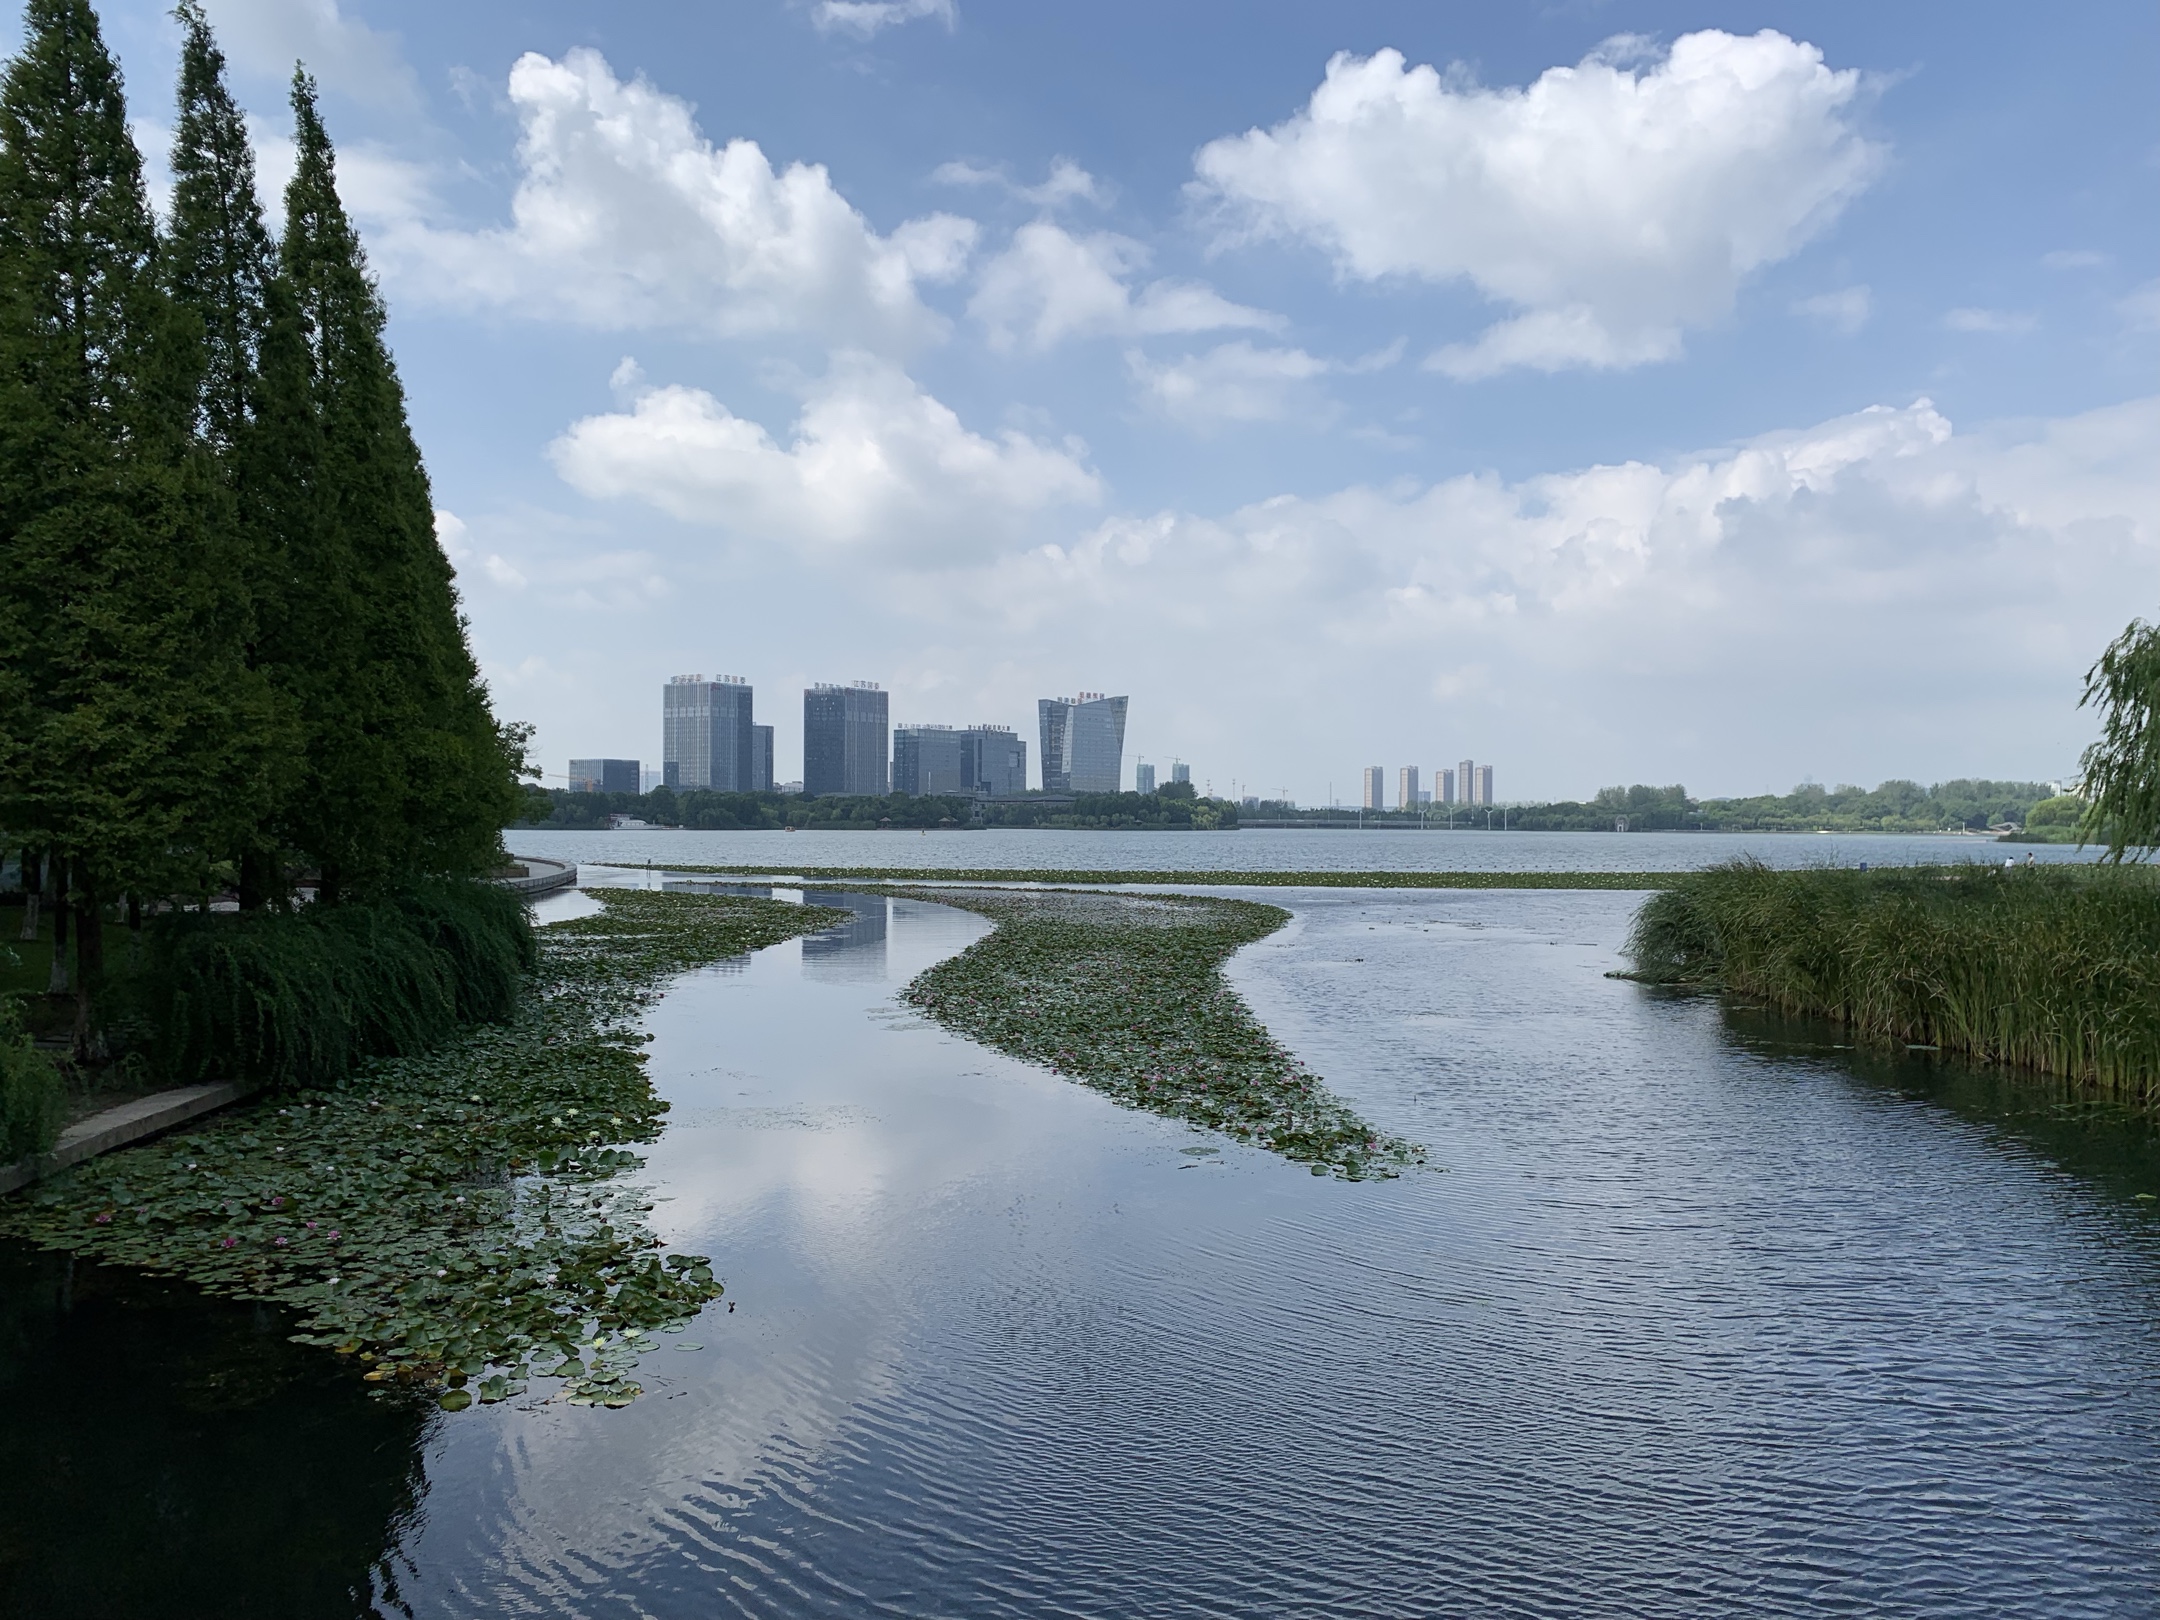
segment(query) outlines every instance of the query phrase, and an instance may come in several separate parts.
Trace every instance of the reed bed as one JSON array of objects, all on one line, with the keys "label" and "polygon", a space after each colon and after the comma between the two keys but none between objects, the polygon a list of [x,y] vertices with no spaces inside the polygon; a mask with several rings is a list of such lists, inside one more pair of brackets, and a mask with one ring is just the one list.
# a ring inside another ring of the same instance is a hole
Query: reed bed
[{"label": "reed bed", "polygon": [[1840,869],[1780,871],[1745,859],[1694,873],[1645,901],[1627,947],[1637,976],[1651,982],[1711,986],[1757,997],[1781,1010],[1834,1018],[1863,1039],[1932,1048],[2074,1081],[2088,1091],[2148,1109],[2160,1104],[2160,875],[2142,867],[1918,867],[1869,872]]}]

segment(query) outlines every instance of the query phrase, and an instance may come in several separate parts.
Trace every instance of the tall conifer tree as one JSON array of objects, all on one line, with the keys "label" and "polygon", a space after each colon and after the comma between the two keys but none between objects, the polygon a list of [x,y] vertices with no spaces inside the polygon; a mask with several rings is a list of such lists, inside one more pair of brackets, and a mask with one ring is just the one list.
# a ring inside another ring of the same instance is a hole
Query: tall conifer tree
[{"label": "tall conifer tree", "polygon": [[374,888],[420,871],[471,873],[483,870],[500,854],[499,832],[516,813],[519,736],[495,723],[466,641],[450,566],[436,538],[429,484],[407,421],[403,391],[384,338],[385,314],[336,188],[334,151],[318,114],[313,82],[301,71],[292,87],[297,167],[287,192],[282,268],[295,296],[312,363],[310,383],[319,428],[330,551],[349,573],[341,596],[356,608],[335,655],[344,710],[325,749],[303,837],[321,868],[327,893]]},{"label": "tall conifer tree", "polygon": [[233,752],[260,724],[238,659],[237,612],[208,469],[191,436],[191,344],[159,281],[158,244],[127,122],[121,80],[86,0],[29,0],[23,45],[0,88],[0,536],[13,597],[0,662],[9,674],[0,729],[0,823],[50,849],[76,902],[81,1033],[101,964],[102,903],[126,889],[200,890],[251,796]]},{"label": "tall conifer tree", "polygon": [[200,432],[220,457],[229,457],[254,414],[259,352],[268,320],[266,286],[278,268],[256,188],[254,159],[244,117],[224,83],[224,61],[197,0],[183,0],[174,13],[183,26],[178,117],[171,162],[175,181],[167,249],[169,283],[176,302],[193,315],[200,328],[198,400]]},{"label": "tall conifer tree", "polygon": [[291,680],[274,647],[289,611],[289,543],[275,506],[260,499],[248,472],[261,467],[262,351],[270,319],[270,290],[277,273],[276,255],[263,219],[246,121],[224,82],[224,62],[199,3],[183,0],[174,14],[183,26],[176,132],[171,161],[176,183],[164,254],[167,284],[192,342],[193,422],[218,474],[217,504],[209,514],[230,536],[228,568],[244,601],[243,655],[263,706],[267,730],[235,746],[244,747],[261,793],[230,826],[242,908],[253,909],[283,894],[277,822],[299,770],[300,750]]}]

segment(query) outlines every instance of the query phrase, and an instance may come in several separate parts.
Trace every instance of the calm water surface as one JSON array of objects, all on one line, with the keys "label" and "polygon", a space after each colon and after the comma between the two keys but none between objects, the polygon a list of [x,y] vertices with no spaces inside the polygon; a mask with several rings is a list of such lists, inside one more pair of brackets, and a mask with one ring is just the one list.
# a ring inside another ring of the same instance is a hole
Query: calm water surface
[{"label": "calm water surface", "polygon": [[844,866],[1253,871],[1469,870],[1474,871],[1663,871],[1691,869],[1749,854],[1776,867],[1859,864],[1894,865],[1972,860],[2092,860],[2098,852],[2059,845],[2005,845],[1980,837],[1885,835],[1451,832],[1431,830],[1254,829],[1223,833],[1099,832],[1030,829],[755,832],[645,831],[601,832],[515,831],[508,836],[518,852],[585,863],[748,865],[779,874],[810,866]]},{"label": "calm water surface", "polygon": [[[912,901],[855,897],[850,926],[684,979],[653,1012],[653,1074],[676,1108],[646,1167],[666,1237],[717,1257],[730,1298],[646,1367],[647,1397],[624,1411],[505,1406],[422,1420],[367,1401],[258,1318],[12,1258],[0,1372],[11,1417],[0,1462],[0,1608],[45,1614],[757,1615],[2154,1615],[2160,1583],[2160,1219],[2160,1152],[2147,1129],[1930,1062],[1858,1062],[1823,1031],[1604,979],[1637,898],[1623,894],[1270,892],[1297,920],[1238,959],[1233,975],[1269,1025],[1381,1124],[1427,1142],[1444,1171],[1344,1185],[1105,1100],[941,1033],[892,1002],[900,984],[984,931],[979,918]],[[59,1457],[74,1495],[46,1507]]]}]

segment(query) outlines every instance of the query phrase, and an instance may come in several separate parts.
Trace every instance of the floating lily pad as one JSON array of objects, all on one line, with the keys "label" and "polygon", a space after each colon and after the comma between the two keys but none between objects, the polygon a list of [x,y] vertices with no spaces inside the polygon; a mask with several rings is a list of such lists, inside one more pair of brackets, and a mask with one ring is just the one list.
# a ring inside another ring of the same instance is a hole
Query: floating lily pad
[{"label": "floating lily pad", "polygon": [[473,1395],[463,1388],[454,1388],[443,1391],[437,1398],[437,1403],[444,1411],[455,1412],[464,1410],[473,1404]]}]

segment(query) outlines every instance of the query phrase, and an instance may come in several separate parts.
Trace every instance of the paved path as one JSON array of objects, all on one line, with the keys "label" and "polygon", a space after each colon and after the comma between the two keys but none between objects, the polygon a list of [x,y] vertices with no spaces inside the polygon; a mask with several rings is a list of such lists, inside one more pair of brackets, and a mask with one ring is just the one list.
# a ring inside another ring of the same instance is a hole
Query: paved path
[{"label": "paved path", "polygon": [[251,1095],[255,1088],[236,1081],[171,1089],[135,1099],[83,1119],[64,1130],[51,1153],[0,1167],[0,1196],[32,1182],[113,1149],[134,1143]]}]

